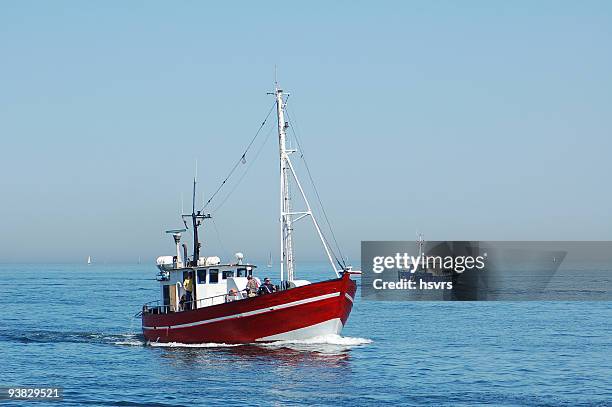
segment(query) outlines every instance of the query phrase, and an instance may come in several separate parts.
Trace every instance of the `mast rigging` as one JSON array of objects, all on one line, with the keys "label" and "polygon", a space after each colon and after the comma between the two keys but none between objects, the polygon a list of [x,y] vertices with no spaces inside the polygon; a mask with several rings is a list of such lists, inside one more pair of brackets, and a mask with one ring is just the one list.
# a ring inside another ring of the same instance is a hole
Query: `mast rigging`
[{"label": "mast rigging", "polygon": [[[280,281],[293,281],[295,277],[292,232],[294,223],[303,218],[309,216],[312,220],[315,228],[329,261],[337,276],[339,277],[340,273],[332,257],[332,253],[313,213],[309,202],[298,178],[289,155],[297,150],[286,148],[286,130],[289,126],[284,117],[285,113],[286,101],[283,100],[283,91],[275,83],[275,90],[273,94],[276,100],[279,143],[280,169]],[[303,211],[293,211],[291,207],[291,200],[289,187],[291,178],[293,179],[303,199],[306,209]],[[286,279],[284,271],[285,267],[287,272]]]}]

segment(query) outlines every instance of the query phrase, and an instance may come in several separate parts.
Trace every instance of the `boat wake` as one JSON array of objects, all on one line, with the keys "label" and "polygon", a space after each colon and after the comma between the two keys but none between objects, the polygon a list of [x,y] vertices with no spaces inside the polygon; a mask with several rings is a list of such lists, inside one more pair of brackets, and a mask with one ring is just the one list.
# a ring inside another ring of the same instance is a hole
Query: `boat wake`
[{"label": "boat wake", "polygon": [[146,342],[141,334],[125,334],[124,337],[112,342],[113,345],[132,346],[145,346]]},{"label": "boat wake", "polygon": [[114,333],[110,334],[91,332],[74,332],[39,330],[17,332],[11,331],[0,332],[0,341],[27,343],[59,343],[63,342],[74,343],[92,343],[109,344],[123,346],[145,346],[165,348],[232,348],[242,346],[258,347],[264,349],[289,349],[301,351],[312,351],[324,353],[342,351],[372,343],[370,339],[351,337],[345,337],[334,334],[324,335],[302,340],[286,340],[262,343],[242,344],[212,343],[200,343],[192,344],[173,342],[166,343],[156,342],[147,342],[141,333]]},{"label": "boat wake", "polygon": [[372,340],[363,338],[345,337],[339,335],[331,334],[300,340],[287,340],[261,343],[243,344],[211,343],[201,343],[191,344],[175,342],[161,343],[163,342],[147,342],[139,335],[134,335],[130,338],[113,342],[115,345],[134,346],[147,346],[165,348],[228,348],[242,346],[251,346],[272,349],[286,348],[303,351],[316,351],[324,353],[350,349],[372,343]]},{"label": "boat wake", "polygon": [[351,347],[369,344],[372,340],[363,338],[345,337],[335,334],[330,334],[299,340],[286,340],[263,343],[260,345],[273,346],[300,345],[328,345],[347,346]]},{"label": "boat wake", "polygon": [[329,334],[310,338],[298,340],[286,340],[262,343],[255,344],[259,346],[270,349],[290,349],[296,351],[309,352],[313,352],[325,354],[332,354],[341,353],[356,347],[360,347],[372,343],[371,339],[352,337],[345,337],[335,334]]},{"label": "boat wake", "polygon": [[218,348],[233,347],[242,346],[242,344],[237,344],[215,343],[200,343],[190,344],[175,342],[162,343],[160,342],[150,342],[145,345],[156,347],[181,348]]}]

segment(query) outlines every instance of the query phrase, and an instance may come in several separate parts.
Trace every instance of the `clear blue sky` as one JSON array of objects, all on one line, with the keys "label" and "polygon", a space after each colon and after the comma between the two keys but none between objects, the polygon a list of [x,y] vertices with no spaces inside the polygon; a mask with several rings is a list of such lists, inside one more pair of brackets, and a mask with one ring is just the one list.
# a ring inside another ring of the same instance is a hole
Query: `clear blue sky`
[{"label": "clear blue sky", "polygon": [[[612,194],[610,186],[612,138],[612,1],[539,1],[301,2],[130,2],[4,1],[0,3],[0,131],[2,155],[0,162],[0,261],[83,262],[88,254],[101,261],[152,261],[158,254],[171,254],[171,243],[162,230],[177,226],[181,192],[187,203],[196,158],[204,196],[208,197],[240,155],[270,107],[274,65],[278,66],[281,85],[292,93],[290,105],[307,158],[345,254],[357,261],[360,240],[414,239],[418,229],[429,239],[528,240],[612,239]],[[215,215],[222,246],[211,226],[206,232],[205,253],[226,255],[242,250],[251,260],[266,259],[269,251],[278,252],[277,143],[273,134],[235,193]],[[323,259],[309,225],[305,223],[296,237],[297,259]]]}]

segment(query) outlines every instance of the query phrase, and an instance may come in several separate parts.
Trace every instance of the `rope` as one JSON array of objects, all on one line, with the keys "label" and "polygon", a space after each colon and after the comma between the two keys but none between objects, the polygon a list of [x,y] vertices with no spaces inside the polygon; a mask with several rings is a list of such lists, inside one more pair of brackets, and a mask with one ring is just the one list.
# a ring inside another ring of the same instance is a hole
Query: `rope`
[{"label": "rope", "polygon": [[250,162],[249,165],[245,171],[241,176],[238,181],[229,192],[218,206],[211,211],[215,213],[225,204],[228,199],[233,193],[241,183],[252,166],[256,161],[267,142],[274,129],[274,126],[272,126],[268,132],[264,141],[259,148],[256,153],[254,157]]},{"label": "rope", "polygon": [[275,101],[272,106],[268,112],[264,120],[261,124],[255,135],[251,140],[244,152],[232,168],[227,176],[208,200],[201,210],[202,212],[206,208],[215,197],[222,188],[233,174],[237,167],[242,163],[246,163],[246,155],[266,123],[271,113],[276,105]]}]

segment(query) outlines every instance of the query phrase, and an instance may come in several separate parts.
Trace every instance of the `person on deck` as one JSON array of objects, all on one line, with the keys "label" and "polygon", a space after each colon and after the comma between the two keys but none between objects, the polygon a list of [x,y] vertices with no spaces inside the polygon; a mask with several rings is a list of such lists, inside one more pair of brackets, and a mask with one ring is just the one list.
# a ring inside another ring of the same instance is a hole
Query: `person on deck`
[{"label": "person on deck", "polygon": [[183,287],[185,290],[185,298],[184,309],[187,310],[191,310],[192,308],[192,304],[193,298],[192,294],[193,290],[193,272],[189,271],[187,276],[184,280],[183,283]]},{"label": "person on deck", "polygon": [[260,290],[259,290],[261,294],[270,294],[276,291],[276,287],[271,283],[270,279],[266,277],[263,284],[261,285]]},{"label": "person on deck", "polygon": [[247,281],[248,280],[246,285],[247,293],[249,297],[253,297],[257,295],[259,287],[257,280],[256,280],[250,275],[248,276],[247,277]]},{"label": "person on deck", "polygon": [[226,302],[231,302],[236,301],[239,299],[238,292],[236,289],[232,288],[232,290],[231,288],[226,296]]}]

